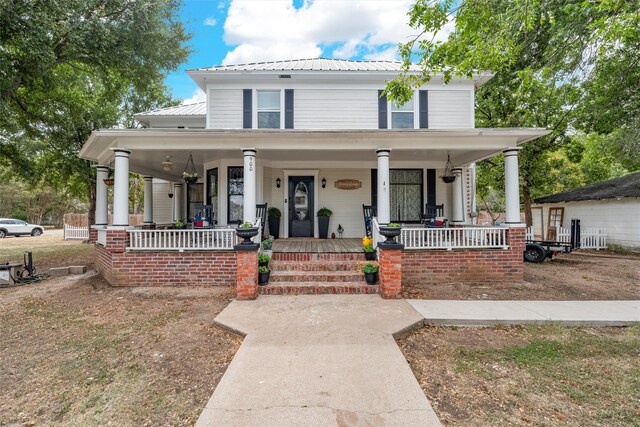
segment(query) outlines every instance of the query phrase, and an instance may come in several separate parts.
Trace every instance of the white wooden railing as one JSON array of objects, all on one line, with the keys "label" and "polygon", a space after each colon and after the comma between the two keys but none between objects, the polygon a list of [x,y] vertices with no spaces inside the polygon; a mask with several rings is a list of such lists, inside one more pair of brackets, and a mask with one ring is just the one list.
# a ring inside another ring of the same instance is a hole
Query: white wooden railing
[{"label": "white wooden railing", "polygon": [[89,240],[89,227],[77,227],[66,224],[64,224],[64,240]]},{"label": "white wooden railing", "polygon": [[401,230],[400,241],[406,249],[444,249],[448,250],[459,249],[476,249],[485,248],[508,249],[507,236],[507,227],[475,227],[453,228],[416,228],[408,227]]},{"label": "white wooden railing", "polygon": [[105,229],[100,229],[98,230],[97,231],[97,238],[96,243],[103,246],[106,246],[107,240],[107,230]]},{"label": "white wooden railing", "polygon": [[[581,227],[580,234],[580,247],[583,249],[607,249],[607,233],[605,228],[588,227]],[[547,239],[566,243],[570,243],[571,236],[571,232],[570,228],[556,227],[555,230],[555,239]],[[526,236],[526,240],[534,240],[534,230],[532,226],[527,228]]]},{"label": "white wooden railing", "polygon": [[380,234],[379,229],[379,225],[376,217],[373,217],[371,221],[372,239],[372,243],[374,248],[377,248],[378,244],[379,243],[383,241],[384,239]]},{"label": "white wooden railing", "polygon": [[128,230],[130,241],[128,249],[133,250],[142,250],[155,251],[159,250],[176,251],[213,250],[232,250],[234,246],[238,241],[235,229],[227,228],[229,229],[180,229],[158,230]]}]

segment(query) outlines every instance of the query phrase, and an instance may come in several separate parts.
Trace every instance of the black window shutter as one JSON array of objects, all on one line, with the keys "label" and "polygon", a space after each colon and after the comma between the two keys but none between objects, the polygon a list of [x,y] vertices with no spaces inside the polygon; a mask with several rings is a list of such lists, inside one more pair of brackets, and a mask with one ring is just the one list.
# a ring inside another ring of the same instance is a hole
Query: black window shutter
[{"label": "black window shutter", "polygon": [[428,128],[428,90],[419,90],[419,128],[424,129]]},{"label": "black window shutter", "polygon": [[243,89],[243,129],[252,129],[252,89]]},{"label": "black window shutter", "polygon": [[383,95],[383,91],[379,89],[378,94],[379,98],[378,99],[379,129],[388,129],[387,110],[387,99],[386,95]]},{"label": "black window shutter", "polygon": [[432,206],[436,205],[436,169],[427,169],[427,205]]},{"label": "black window shutter", "polygon": [[294,129],[294,89],[285,89],[285,129]]}]

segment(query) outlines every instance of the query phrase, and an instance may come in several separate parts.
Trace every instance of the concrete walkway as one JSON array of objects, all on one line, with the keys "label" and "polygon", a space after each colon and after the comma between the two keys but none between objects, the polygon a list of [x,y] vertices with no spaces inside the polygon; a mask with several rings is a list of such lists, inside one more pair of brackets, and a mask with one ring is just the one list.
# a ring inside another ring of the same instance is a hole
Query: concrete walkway
[{"label": "concrete walkway", "polygon": [[640,323],[640,301],[494,301],[424,300],[406,300],[425,318],[425,324],[455,326],[483,326],[501,324],[536,324],[553,322],[569,326],[623,326],[635,323]]},{"label": "concrete walkway", "polygon": [[215,320],[220,324],[246,334],[245,339],[198,420],[198,426],[439,426],[439,421],[391,334],[421,323],[423,318],[404,300],[383,300],[377,295],[302,295],[298,296],[262,296],[254,301],[233,301]]}]

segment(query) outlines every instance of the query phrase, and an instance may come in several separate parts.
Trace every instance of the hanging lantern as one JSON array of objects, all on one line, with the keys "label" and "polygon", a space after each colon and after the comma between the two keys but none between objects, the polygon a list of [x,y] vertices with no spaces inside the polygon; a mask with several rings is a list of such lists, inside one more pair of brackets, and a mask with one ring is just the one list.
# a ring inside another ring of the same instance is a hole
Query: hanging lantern
[{"label": "hanging lantern", "polygon": [[453,172],[453,164],[450,159],[450,155],[448,154],[444,172],[443,176],[441,176],[441,179],[444,183],[449,184],[454,182],[456,178],[456,177]]}]

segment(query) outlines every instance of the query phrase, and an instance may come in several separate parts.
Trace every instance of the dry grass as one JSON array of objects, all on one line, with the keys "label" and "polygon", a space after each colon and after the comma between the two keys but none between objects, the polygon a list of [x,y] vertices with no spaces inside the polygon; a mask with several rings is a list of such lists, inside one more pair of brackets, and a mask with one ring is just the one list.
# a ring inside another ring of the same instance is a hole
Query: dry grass
[{"label": "dry grass", "polygon": [[569,425],[574,426],[640,426],[640,327],[620,328],[578,329],[548,326],[544,327],[468,329],[424,328],[398,341],[418,380],[442,421],[447,425],[466,426],[532,425],[541,426]]}]

